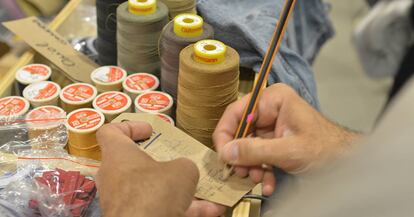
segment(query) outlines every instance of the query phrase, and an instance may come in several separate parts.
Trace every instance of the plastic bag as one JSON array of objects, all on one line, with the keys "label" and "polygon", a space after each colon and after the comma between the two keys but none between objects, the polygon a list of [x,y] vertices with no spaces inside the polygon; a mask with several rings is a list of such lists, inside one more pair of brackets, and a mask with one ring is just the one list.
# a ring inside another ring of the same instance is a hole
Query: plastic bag
[{"label": "plastic bag", "polygon": [[21,179],[10,184],[0,192],[0,199],[10,202],[15,208],[15,210],[21,213],[25,216],[70,216],[77,217],[86,215],[89,206],[93,201],[97,192],[95,183],[91,177],[84,176],[78,171],[66,171],[61,169],[47,170],[43,168],[39,168],[31,171]]},{"label": "plastic bag", "polygon": [[21,151],[32,149],[62,149],[65,147],[68,140],[68,133],[65,125],[66,113],[38,113],[35,118],[31,119],[25,117],[19,117],[9,116],[0,118],[0,151],[7,153],[17,154]]}]

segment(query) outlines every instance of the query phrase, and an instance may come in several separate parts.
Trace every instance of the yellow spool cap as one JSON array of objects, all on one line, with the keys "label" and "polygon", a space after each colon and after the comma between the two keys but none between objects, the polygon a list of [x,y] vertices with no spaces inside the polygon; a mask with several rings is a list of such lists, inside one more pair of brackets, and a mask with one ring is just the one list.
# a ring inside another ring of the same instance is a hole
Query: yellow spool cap
[{"label": "yellow spool cap", "polygon": [[197,42],[194,46],[194,58],[197,62],[205,64],[218,64],[222,63],[225,59],[226,50],[227,48],[225,44],[219,41],[215,40],[204,40]]},{"label": "yellow spool cap", "polygon": [[133,14],[138,15],[147,15],[152,14],[156,12],[157,4],[156,0],[129,0],[128,3],[128,11]]},{"label": "yellow spool cap", "polygon": [[201,36],[203,33],[203,18],[197,15],[191,14],[179,14],[181,15],[177,15],[174,19],[174,32],[177,36],[186,38],[197,37]]}]

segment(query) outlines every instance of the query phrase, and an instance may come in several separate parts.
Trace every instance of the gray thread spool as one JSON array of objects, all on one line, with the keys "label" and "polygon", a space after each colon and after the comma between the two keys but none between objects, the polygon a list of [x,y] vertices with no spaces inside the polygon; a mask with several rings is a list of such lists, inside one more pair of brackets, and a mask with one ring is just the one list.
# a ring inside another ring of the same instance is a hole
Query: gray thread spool
[{"label": "gray thread spool", "polygon": [[174,19],[174,17],[180,14],[185,13],[196,13],[196,0],[160,0],[165,4],[166,4],[169,10],[169,13],[170,19]]},{"label": "gray thread spool", "polygon": [[117,7],[117,34],[118,56],[118,65],[130,73],[143,72],[147,72],[156,76],[159,77],[160,67],[160,60],[158,54],[158,42],[163,28],[168,22],[168,9],[166,5],[161,2],[157,2],[157,9],[155,13],[148,15],[139,15],[131,14],[128,10],[128,2],[126,2]]},{"label": "gray thread spool", "polygon": [[161,87],[162,91],[166,92],[171,95],[176,102],[177,96],[177,85],[178,81],[179,61],[180,54],[181,50],[189,45],[204,39],[213,39],[214,35],[214,31],[211,25],[204,23],[203,26],[203,32],[201,36],[188,38],[177,36],[174,32],[173,28],[175,23],[171,22],[164,27],[163,33],[160,40],[161,75]]}]

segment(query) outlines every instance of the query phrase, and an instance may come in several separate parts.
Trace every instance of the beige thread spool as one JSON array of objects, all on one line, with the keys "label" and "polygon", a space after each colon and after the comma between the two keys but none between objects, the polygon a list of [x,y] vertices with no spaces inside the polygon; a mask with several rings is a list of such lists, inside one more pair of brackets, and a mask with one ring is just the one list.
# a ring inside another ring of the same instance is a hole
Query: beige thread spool
[{"label": "beige thread spool", "polygon": [[122,84],[125,79],[127,76],[127,72],[123,69],[119,67],[115,66],[103,66],[94,70],[91,74],[91,79],[95,85],[99,93],[110,91],[122,91]]},{"label": "beige thread spool", "polygon": [[91,108],[93,99],[97,96],[97,89],[93,86],[89,84],[85,83],[74,83],[63,88],[60,94],[61,104],[62,108],[67,112],[71,112],[77,109],[84,108]]},{"label": "beige thread spool", "polygon": [[69,133],[68,150],[70,154],[77,156],[89,158],[96,160],[101,160],[101,152],[98,144],[96,138],[96,133],[99,128],[103,126],[105,119],[104,115],[100,112],[94,109],[85,108],[83,109],[79,109],[72,112],[68,115],[66,123]]},{"label": "beige thread spool", "polygon": [[93,103],[93,107],[97,110],[101,112],[105,115],[106,122],[110,122],[122,113],[131,112],[131,107],[132,101],[130,97],[126,94],[121,92],[115,91],[109,91],[111,92],[106,92],[99,95],[94,99]]},{"label": "beige thread spool", "polygon": [[156,114],[156,116],[160,118],[168,123],[169,123],[174,126],[175,126],[175,123],[173,119],[168,115],[160,113],[161,114]]},{"label": "beige thread spool", "polygon": [[42,64],[31,64],[22,67],[18,70],[17,71],[15,77],[19,84],[19,88],[21,92],[22,92],[24,88],[28,85],[42,81],[46,81],[50,79],[52,72],[51,68],[49,66]]},{"label": "beige thread spool", "polygon": [[152,91],[141,94],[135,100],[134,105],[135,103],[135,111],[137,112],[152,113],[162,113],[167,115],[171,115],[172,105],[173,107],[173,101],[172,97],[168,94],[163,92],[157,91]]},{"label": "beige thread spool", "polygon": [[[56,106],[43,106],[34,109],[28,112],[25,119],[28,127],[28,137],[32,144],[32,148],[37,149],[44,149],[63,148],[67,144],[59,142],[67,139],[63,138],[59,138],[62,137],[61,132],[64,131],[64,126],[60,124],[66,118],[66,114],[64,110]],[[61,146],[55,146],[57,145],[63,145]],[[59,121],[60,118],[62,121]]]},{"label": "beige thread spool", "polygon": [[152,91],[156,90],[159,86],[160,83],[158,78],[155,76],[151,74],[145,73],[137,73],[128,76],[123,83],[123,88],[124,92],[128,94],[131,98],[131,99],[135,100],[136,97],[141,94],[148,91]]},{"label": "beige thread spool", "polygon": [[216,40],[203,40],[187,47],[180,52],[180,58],[177,109],[177,115],[176,124],[182,130],[207,146],[212,147],[212,134],[221,116],[228,105],[237,99],[238,95],[239,69],[239,55],[235,50]]},{"label": "beige thread spool", "polygon": [[53,82],[47,81],[43,81],[31,84],[24,89],[23,94],[24,98],[26,98],[31,104],[33,108],[34,108],[42,106],[51,105],[58,106],[59,98],[59,96],[61,89],[59,85]]}]

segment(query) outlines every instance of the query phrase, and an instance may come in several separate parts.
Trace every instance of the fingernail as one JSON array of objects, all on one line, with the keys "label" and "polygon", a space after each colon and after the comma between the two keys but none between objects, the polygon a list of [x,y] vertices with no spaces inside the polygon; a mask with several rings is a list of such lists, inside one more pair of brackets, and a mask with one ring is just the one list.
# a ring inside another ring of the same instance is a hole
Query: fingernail
[{"label": "fingernail", "polygon": [[224,154],[223,155],[224,159],[230,162],[234,162],[234,161],[238,160],[239,156],[239,148],[237,144],[235,143],[229,143],[225,145],[223,151]]}]

